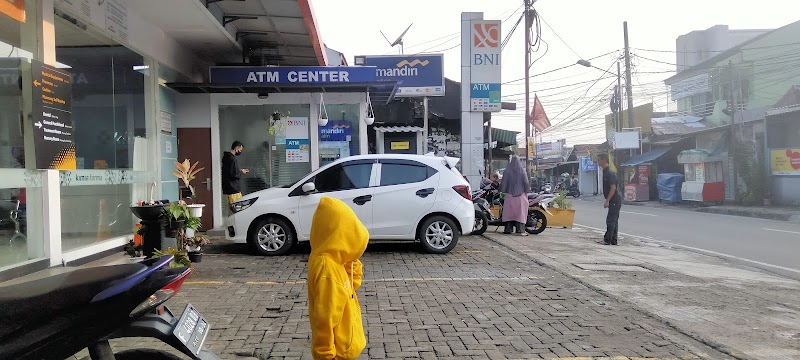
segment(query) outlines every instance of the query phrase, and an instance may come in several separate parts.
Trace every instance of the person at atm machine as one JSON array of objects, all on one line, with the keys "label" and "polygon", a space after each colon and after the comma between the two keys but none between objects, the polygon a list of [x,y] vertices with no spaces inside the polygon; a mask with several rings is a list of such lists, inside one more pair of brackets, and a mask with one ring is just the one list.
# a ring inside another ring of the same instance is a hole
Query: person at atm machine
[{"label": "person at atm machine", "polygon": [[223,193],[225,194],[229,204],[230,204],[242,197],[240,181],[242,175],[249,173],[249,169],[240,169],[236,157],[243,152],[244,146],[240,141],[234,141],[229,152],[225,152],[222,159],[222,181]]}]

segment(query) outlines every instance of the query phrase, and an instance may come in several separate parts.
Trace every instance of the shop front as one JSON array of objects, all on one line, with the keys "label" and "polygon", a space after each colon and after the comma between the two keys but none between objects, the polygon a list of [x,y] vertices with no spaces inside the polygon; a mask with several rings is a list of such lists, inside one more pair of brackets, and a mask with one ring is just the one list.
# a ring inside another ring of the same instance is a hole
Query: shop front
[{"label": "shop front", "polygon": [[678,157],[678,163],[684,166],[684,180],[681,191],[681,199],[690,201],[722,203],[725,199],[724,165],[728,156],[718,156],[708,151],[697,149],[682,151]]},{"label": "shop front", "polygon": [[[392,99],[397,82],[376,82],[374,67],[341,67],[211,67],[209,83],[169,83],[170,87],[182,93],[177,96],[177,120],[179,130],[208,128],[211,147],[210,165],[212,169],[210,183],[212,194],[212,211],[208,212],[212,218],[213,228],[223,228],[228,205],[221,188],[221,159],[224,152],[229,151],[234,140],[244,143],[244,151],[238,158],[239,166],[250,170],[240,181],[243,195],[269,188],[292,184],[313,170],[342,158],[369,153],[368,148],[369,105],[374,98]],[[181,154],[181,158],[198,158],[202,155],[188,151]],[[182,144],[197,140],[179,137],[178,142]],[[408,140],[408,149],[413,147]]]},{"label": "shop front", "polygon": [[[127,206],[146,197],[150,188],[159,199],[177,192],[177,180],[160,181],[158,159],[164,154],[158,146],[166,138],[157,129],[158,110],[175,113],[170,102],[173,92],[160,84],[185,77],[192,69],[189,53],[166,36],[156,36],[157,27],[123,2],[115,2],[113,10],[104,2],[95,2],[84,8],[73,2],[57,1],[19,1],[12,5],[16,13],[0,12],[0,281],[52,266],[81,263],[120,249],[132,236],[135,221]],[[108,20],[109,12],[125,15]],[[174,192],[169,190],[169,183],[174,183]],[[172,46],[169,51],[155,51]]]}]

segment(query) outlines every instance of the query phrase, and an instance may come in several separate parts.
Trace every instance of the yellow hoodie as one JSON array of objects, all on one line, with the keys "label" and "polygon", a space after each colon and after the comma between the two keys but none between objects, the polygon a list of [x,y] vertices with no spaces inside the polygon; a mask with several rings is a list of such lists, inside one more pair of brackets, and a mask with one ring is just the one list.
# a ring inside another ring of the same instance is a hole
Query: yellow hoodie
[{"label": "yellow hoodie", "polygon": [[340,200],[327,197],[323,197],[314,215],[311,229],[310,240],[312,250],[308,263],[308,296],[310,325],[312,334],[312,355],[314,359],[356,359],[366,346],[366,339],[363,328],[360,307],[355,291],[361,286],[362,272],[362,265],[359,260],[366,248],[368,240],[368,232],[350,207]]}]

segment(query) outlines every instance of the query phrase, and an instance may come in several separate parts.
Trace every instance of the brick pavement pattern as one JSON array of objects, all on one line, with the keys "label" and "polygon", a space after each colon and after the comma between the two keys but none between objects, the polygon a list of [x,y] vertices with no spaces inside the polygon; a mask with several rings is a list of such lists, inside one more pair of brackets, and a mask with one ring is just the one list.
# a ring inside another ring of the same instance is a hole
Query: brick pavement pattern
[{"label": "brick pavement pattern", "polygon": [[[422,254],[412,245],[371,245],[363,258],[365,274],[360,294],[368,343],[362,359],[422,358],[427,359],[723,359],[722,355],[664,325],[553,270],[543,267],[488,240],[476,237],[463,237],[457,247],[447,255]],[[311,359],[305,280],[308,249],[283,257],[262,257],[246,254],[244,248],[225,245],[211,248],[178,295],[168,303],[172,311],[179,312],[190,302],[210,321],[211,328],[206,345],[225,358]],[[130,339],[112,342],[116,350],[132,347],[167,347],[149,340]]]}]

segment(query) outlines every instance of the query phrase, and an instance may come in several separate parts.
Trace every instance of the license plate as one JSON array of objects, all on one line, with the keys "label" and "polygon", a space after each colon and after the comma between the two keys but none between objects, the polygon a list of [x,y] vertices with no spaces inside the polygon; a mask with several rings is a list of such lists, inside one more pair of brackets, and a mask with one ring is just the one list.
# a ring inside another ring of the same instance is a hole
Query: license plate
[{"label": "license plate", "polygon": [[209,324],[195,308],[191,304],[187,304],[182,315],[173,331],[173,335],[190,350],[193,354],[198,355],[207,336],[209,328]]}]

